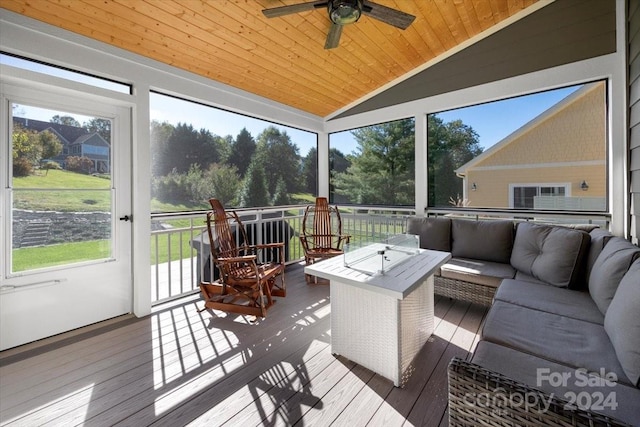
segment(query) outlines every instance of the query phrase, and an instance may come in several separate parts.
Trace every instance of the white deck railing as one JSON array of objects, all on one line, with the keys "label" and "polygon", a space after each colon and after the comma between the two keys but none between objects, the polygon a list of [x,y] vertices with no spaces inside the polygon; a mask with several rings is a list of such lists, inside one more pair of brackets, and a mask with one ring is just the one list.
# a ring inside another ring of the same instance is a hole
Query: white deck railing
[{"label": "white deck railing", "polygon": [[[152,300],[155,304],[197,292],[200,279],[213,277],[212,267],[209,262],[209,247],[205,221],[206,211],[182,213],[152,214],[151,254]],[[286,263],[295,263],[303,259],[302,249],[298,238],[306,204],[271,208],[241,209],[237,211],[254,244],[280,241],[286,241]],[[406,229],[406,218],[415,214],[415,210],[404,207],[345,206],[340,208],[344,234],[350,234],[354,243],[370,240],[385,235],[405,233]],[[608,229],[610,215],[597,212],[527,211],[456,208],[452,209],[431,209],[425,214],[434,215],[461,216],[476,219],[513,219],[517,221],[530,221],[554,223],[592,223]]]}]

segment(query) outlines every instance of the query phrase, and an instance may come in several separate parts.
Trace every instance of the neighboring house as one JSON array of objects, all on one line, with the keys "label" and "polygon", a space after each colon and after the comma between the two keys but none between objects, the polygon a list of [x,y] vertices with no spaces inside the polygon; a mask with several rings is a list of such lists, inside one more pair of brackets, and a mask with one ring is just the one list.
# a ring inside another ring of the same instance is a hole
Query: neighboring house
[{"label": "neighboring house", "polygon": [[597,211],[606,209],[606,87],[604,81],[585,85],[508,136],[478,156],[456,170],[457,175],[462,178],[465,197],[470,207],[500,207],[520,209],[560,209]]},{"label": "neighboring house", "polygon": [[40,132],[47,130],[56,135],[63,145],[63,149],[61,154],[52,159],[57,162],[63,167],[65,166],[65,160],[68,156],[87,157],[92,161],[93,165],[91,173],[110,173],[110,144],[97,132],[88,132],[84,128],[47,122],[23,118],[15,117],[13,119],[14,123],[25,129]]}]

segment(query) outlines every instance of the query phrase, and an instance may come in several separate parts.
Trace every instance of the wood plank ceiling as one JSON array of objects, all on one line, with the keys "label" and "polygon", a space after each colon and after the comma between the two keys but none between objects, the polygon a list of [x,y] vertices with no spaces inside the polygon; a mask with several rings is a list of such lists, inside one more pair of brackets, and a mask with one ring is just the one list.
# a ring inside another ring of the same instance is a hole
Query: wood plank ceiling
[{"label": "wood plank ceiling", "polygon": [[326,8],[270,19],[262,14],[261,9],[300,3],[305,0],[3,0],[0,7],[106,43],[322,117],[340,110],[495,25],[534,4],[539,0],[377,0],[377,3],[417,16],[412,25],[404,31],[364,15],[357,23],[344,27],[339,47],[325,51],[324,44],[330,24]]}]

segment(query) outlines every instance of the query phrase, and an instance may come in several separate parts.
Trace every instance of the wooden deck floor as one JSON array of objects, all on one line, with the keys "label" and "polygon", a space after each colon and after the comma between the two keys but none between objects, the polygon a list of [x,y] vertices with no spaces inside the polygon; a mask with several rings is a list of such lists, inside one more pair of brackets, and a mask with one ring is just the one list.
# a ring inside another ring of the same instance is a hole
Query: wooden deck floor
[{"label": "wooden deck floor", "polygon": [[132,426],[156,425],[171,426],[192,425],[269,426],[284,425],[389,426],[412,425],[436,426],[447,425],[447,387],[446,366],[453,356],[465,357],[475,344],[479,327],[486,311],[483,307],[436,297],[436,331],[415,360],[416,370],[404,389],[394,387],[390,381],[341,357],[332,356],[330,349],[330,309],[329,288],[327,284],[306,285],[300,265],[292,265],[287,270],[288,297],[279,299],[266,318],[253,321],[249,317],[215,312],[198,313],[199,299],[192,297],[156,309],[152,315],[142,319],[126,318],[122,321],[60,337],[43,347],[15,349],[0,353],[0,425],[21,426],[51,425]]}]

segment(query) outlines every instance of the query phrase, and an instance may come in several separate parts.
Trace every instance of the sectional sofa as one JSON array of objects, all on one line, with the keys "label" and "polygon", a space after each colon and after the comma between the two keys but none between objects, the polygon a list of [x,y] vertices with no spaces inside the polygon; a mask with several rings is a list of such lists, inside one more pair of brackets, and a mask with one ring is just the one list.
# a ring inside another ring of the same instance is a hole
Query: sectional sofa
[{"label": "sectional sofa", "polygon": [[450,251],[453,257],[436,275],[436,293],[491,306],[482,327],[481,339],[469,360],[453,359],[449,366],[449,420],[451,426],[538,425],[640,425],[640,248],[604,230],[592,227],[576,228],[501,221],[478,221],[441,218],[410,218],[407,232],[419,235],[423,248]]}]

